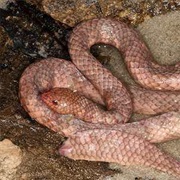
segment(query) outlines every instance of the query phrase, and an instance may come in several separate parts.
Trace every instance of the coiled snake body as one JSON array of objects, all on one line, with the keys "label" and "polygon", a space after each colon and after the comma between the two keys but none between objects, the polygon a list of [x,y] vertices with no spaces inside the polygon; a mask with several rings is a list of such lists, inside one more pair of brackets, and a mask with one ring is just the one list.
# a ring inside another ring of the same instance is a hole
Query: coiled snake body
[{"label": "coiled snake body", "polygon": [[[63,134],[69,138],[60,149],[61,154],[73,159],[83,159],[97,161],[117,162],[123,165],[143,165],[152,167],[174,175],[180,178],[180,162],[159,150],[153,143],[154,143],[180,138],[180,115],[179,117],[180,93],[176,90],[180,90],[180,69],[179,64],[172,66],[160,66],[154,62],[150,52],[137,33],[125,24],[116,20],[110,19],[102,18],[83,22],[74,29],[69,40],[69,50],[73,63],[61,59],[51,58],[39,61],[29,66],[24,72],[20,80],[19,89],[19,95],[21,103],[31,117],[35,119],[40,123],[59,133]],[[96,43],[103,43],[112,45],[119,49],[123,56],[129,72],[142,87],[131,87],[129,92],[120,81],[115,77],[95,59],[90,52],[90,47]],[[146,119],[139,122],[129,123],[125,123],[130,118],[132,111],[140,113],[153,114],[165,112],[164,114]],[[104,110],[92,102],[106,105],[107,110]],[[165,90],[163,92],[158,90]]]}]

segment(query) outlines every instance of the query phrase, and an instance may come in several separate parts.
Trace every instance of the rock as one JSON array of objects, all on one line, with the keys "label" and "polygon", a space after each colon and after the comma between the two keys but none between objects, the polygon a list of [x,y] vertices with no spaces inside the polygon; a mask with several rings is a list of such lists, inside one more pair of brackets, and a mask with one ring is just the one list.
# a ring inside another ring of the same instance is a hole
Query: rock
[{"label": "rock", "polygon": [[82,21],[88,20],[93,18],[104,17],[115,17],[129,23],[136,24],[136,25],[153,16],[163,14],[169,11],[178,9],[178,0],[170,1],[161,1],[147,0],[149,1],[141,0],[121,0],[123,1],[117,0],[105,0],[107,1],[101,0],[60,0],[62,1],[56,0],[42,0],[42,6],[45,12],[51,15],[55,19],[67,24],[73,26]]},{"label": "rock", "polygon": [[8,180],[15,179],[14,177],[16,173],[17,169],[17,168],[20,164],[22,160],[22,153],[20,148],[12,143],[10,140],[6,139],[4,139],[4,140],[0,142],[0,180]]},{"label": "rock", "polygon": [[165,15],[157,16],[146,21],[145,21],[138,26],[138,30],[149,47],[154,57],[154,59],[160,63],[171,64],[178,62],[180,55],[180,13],[177,11],[173,12],[172,12]]}]

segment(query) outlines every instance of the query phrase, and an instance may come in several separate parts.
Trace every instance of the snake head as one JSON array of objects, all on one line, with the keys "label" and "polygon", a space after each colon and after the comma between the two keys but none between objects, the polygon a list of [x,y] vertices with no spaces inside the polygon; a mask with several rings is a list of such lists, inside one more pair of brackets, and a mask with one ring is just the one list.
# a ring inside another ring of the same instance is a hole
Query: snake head
[{"label": "snake head", "polygon": [[73,114],[73,108],[77,98],[73,91],[69,89],[65,88],[54,88],[50,90],[41,94],[41,98],[44,103],[51,109],[56,112],[62,114]]}]

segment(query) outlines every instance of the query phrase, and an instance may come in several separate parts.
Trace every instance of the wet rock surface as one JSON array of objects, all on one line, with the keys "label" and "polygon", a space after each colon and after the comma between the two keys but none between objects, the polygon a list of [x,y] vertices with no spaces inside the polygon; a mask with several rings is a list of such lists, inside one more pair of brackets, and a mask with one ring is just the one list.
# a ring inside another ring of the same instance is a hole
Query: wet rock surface
[{"label": "wet rock surface", "polygon": [[[119,167],[111,165],[110,168],[107,163],[92,162],[84,161],[73,161],[59,155],[57,151],[59,146],[65,138],[40,125],[29,117],[20,105],[18,98],[18,85],[19,79],[23,71],[29,64],[42,57],[32,57],[20,48],[15,48],[13,38],[8,36],[8,32],[0,25],[0,140],[8,138],[16,145],[20,147],[23,153],[25,154],[14,178],[19,179],[45,179],[66,180],[70,179],[79,180],[93,179],[91,180],[102,179],[104,180],[109,179],[142,179],[173,179],[173,177],[166,176],[162,173],[158,173],[152,170],[150,175],[138,169],[134,174],[134,169]],[[55,1],[41,0],[37,1],[33,1],[41,10],[43,9],[58,20],[72,26],[80,21],[94,17],[99,17],[97,10],[99,8],[97,2],[100,4],[100,17],[108,15],[112,17],[119,16],[115,18],[122,19],[126,22],[131,23],[136,25],[152,16],[164,13],[166,14],[146,21],[137,28],[142,34],[148,44],[156,59],[161,59],[160,62],[164,62],[165,58],[167,63],[172,63],[175,58],[177,61],[180,56],[178,49],[180,42],[178,37],[180,37],[179,30],[180,20],[179,15],[179,11],[172,13],[166,13],[178,9],[178,1],[162,1],[168,4],[166,8],[158,13],[158,9],[162,9],[163,3],[152,1],[147,1],[152,3],[151,10],[155,6],[157,10],[152,12],[151,15],[144,13],[145,9],[137,14],[132,12],[136,12],[138,8],[133,9],[132,4],[141,3],[145,1],[121,1],[125,6],[120,6],[119,2],[111,1],[111,5],[107,6],[110,0],[103,4],[101,1],[82,1],[82,8],[77,0],[77,4],[73,1],[62,1],[59,4]],[[117,77],[122,78],[131,83],[134,82],[129,79],[128,75],[124,75],[124,71],[120,72],[120,67],[123,63],[119,61],[120,56],[118,52],[103,46],[96,46],[95,50],[93,50],[104,65],[111,69]],[[179,140],[168,143],[161,144],[161,148],[180,159]],[[69,6],[72,2],[78,5],[77,12],[73,12]],[[65,11],[68,7],[73,16],[66,14]],[[90,15],[85,17],[81,12],[83,7],[85,8],[83,13]],[[89,7],[83,6],[84,2],[89,3]],[[118,13],[114,15],[113,10],[117,8]],[[61,4],[63,10],[57,10]],[[43,39],[39,46],[43,47]],[[94,14],[89,13],[88,10],[95,12]],[[80,18],[75,17],[79,13]],[[53,15],[54,12],[60,15]],[[119,7],[123,10],[118,11]],[[53,4],[57,3],[57,7]],[[109,10],[105,13],[105,9]],[[21,22],[21,18],[17,24]],[[68,24],[68,17],[70,19]]]},{"label": "wet rock surface", "polygon": [[4,3],[0,4],[0,24],[4,29],[10,38],[13,44],[13,48],[20,51],[25,54],[35,59],[40,58],[46,58],[50,56],[53,56],[61,58],[70,59],[67,47],[67,40],[72,29],[67,25],[53,19],[53,18],[36,8],[36,6],[21,0],[16,0],[18,1],[6,3],[6,8]]}]

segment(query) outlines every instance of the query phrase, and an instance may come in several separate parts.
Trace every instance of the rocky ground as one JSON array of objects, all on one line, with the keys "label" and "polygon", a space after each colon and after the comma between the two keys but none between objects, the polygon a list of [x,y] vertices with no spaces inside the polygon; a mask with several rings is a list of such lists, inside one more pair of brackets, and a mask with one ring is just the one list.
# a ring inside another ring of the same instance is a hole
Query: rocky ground
[{"label": "rocky ground", "polygon": [[[12,40],[4,28],[0,25],[0,117],[0,179],[4,180],[19,179],[36,180],[40,179],[55,180],[66,180],[70,179],[79,180],[84,180],[88,179],[93,180],[124,180],[173,180],[175,178],[164,173],[158,172],[154,170],[141,167],[123,167],[116,164],[112,164],[96,162],[80,161],[74,161],[61,156],[57,152],[59,145],[63,142],[65,138],[40,125],[28,117],[28,116],[20,105],[18,98],[18,82],[23,70],[36,58],[34,58],[20,49],[15,48]],[[34,0],[33,2],[39,9],[43,10],[57,20],[72,26],[86,19],[109,16],[120,19],[137,28],[148,45],[155,58],[158,62],[170,64],[179,61],[180,53],[180,17],[178,1],[144,1],[140,0],[134,1],[127,0],[121,1],[95,1],[89,0],[73,1],[65,0],[60,2],[55,0]],[[118,78],[122,78],[129,83],[134,83],[130,79],[128,75],[124,75],[125,70],[120,70],[123,62],[119,61],[120,55],[117,51],[107,46],[97,46],[92,49],[96,55]],[[157,145],[162,149],[167,152],[180,159],[180,140],[177,140]],[[0,1],[0,7],[5,6],[7,1]]]}]

